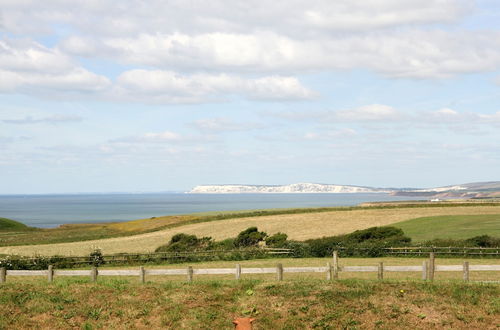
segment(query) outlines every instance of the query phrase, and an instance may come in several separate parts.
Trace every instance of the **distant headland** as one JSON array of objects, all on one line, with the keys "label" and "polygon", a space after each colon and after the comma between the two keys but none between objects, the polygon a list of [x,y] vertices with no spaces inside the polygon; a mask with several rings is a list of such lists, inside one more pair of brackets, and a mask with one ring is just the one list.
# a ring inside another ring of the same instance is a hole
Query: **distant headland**
[{"label": "distant headland", "polygon": [[196,194],[229,194],[252,193],[387,193],[399,196],[420,196],[428,198],[491,198],[500,197],[500,181],[491,181],[489,182],[481,182],[431,188],[383,188],[362,186],[329,184],[309,183],[298,183],[286,185],[255,185],[233,184],[211,185],[200,185],[193,188],[187,193]]}]

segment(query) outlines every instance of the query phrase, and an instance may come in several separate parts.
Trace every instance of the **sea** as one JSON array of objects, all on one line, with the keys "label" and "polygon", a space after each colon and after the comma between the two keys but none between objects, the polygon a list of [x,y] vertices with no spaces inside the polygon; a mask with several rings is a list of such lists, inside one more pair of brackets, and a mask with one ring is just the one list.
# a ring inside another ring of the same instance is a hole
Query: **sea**
[{"label": "sea", "polygon": [[409,200],[418,198],[394,196],[382,193],[324,194],[215,194],[158,193],[115,193],[111,194],[78,194],[56,195],[0,195],[0,217],[12,219],[33,227],[46,228],[52,228],[64,224],[111,222],[119,222],[168,215],[174,215],[206,212],[286,208],[319,207],[352,206],[365,202]]}]

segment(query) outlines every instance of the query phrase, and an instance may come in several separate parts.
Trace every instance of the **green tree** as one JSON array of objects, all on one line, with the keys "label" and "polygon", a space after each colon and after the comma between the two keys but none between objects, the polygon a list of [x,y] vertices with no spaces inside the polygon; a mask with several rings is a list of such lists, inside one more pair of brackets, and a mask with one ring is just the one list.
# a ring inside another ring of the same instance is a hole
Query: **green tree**
[{"label": "green tree", "polygon": [[244,247],[255,246],[261,241],[265,240],[266,236],[267,238],[267,233],[263,232],[259,232],[257,227],[251,227],[239,233],[237,237],[234,242],[235,247]]}]

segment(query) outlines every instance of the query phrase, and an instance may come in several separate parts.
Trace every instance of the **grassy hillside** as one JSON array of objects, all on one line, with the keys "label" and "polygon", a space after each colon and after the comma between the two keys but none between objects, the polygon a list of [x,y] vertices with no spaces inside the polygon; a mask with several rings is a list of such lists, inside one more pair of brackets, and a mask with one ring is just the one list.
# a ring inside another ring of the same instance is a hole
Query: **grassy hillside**
[{"label": "grassy hillside", "polygon": [[[169,216],[150,218],[118,223],[73,224],[63,225],[59,227],[49,229],[31,228],[19,223],[17,229],[10,229],[5,232],[0,232],[0,246],[22,245],[29,244],[49,244],[67,242],[74,242],[126,236],[146,233],[172,226],[183,224],[196,218],[196,217],[187,215],[185,216]],[[20,230],[28,227],[31,231]]]},{"label": "grassy hillside", "polygon": [[[180,218],[167,225],[162,230],[136,235],[131,231],[126,233],[122,231],[120,235],[130,235],[125,237],[118,237],[106,239],[77,242],[54,244],[23,246],[0,247],[0,254],[12,254],[31,255],[35,253],[43,255],[86,255],[97,245],[107,254],[126,252],[153,252],[157,247],[166,243],[174,235],[182,232],[199,236],[210,236],[217,240],[234,237],[243,230],[251,226],[256,226],[270,234],[278,232],[285,232],[292,240],[303,240],[325,236],[333,236],[371,227],[389,225],[418,217],[423,217],[449,215],[486,214],[500,214],[500,206],[481,205],[477,204],[473,206],[453,205],[455,206],[409,207],[369,208],[354,208],[320,212],[275,214],[271,215],[263,214],[259,216],[228,218],[232,215],[224,215],[220,217],[202,218]],[[81,227],[82,232],[86,232],[86,227]]]},{"label": "grassy hillside", "polygon": [[2,286],[0,317],[0,329],[31,329],[35,328],[60,329],[158,329],[162,328],[203,329],[234,329],[232,321],[235,317],[250,316],[255,318],[254,329],[402,329],[431,329],[435,328],[474,329],[500,327],[500,285],[490,285],[454,283],[386,282],[344,280],[333,282],[318,280],[288,281],[280,282],[252,280],[234,281],[207,281],[190,283],[175,282],[138,284],[136,280],[101,279],[96,285],[85,280],[59,279],[53,286],[43,282],[7,283]]},{"label": "grassy hillside", "polygon": [[29,227],[19,222],[9,219],[0,217],[0,231],[24,231],[30,229]]},{"label": "grassy hillside", "polygon": [[481,235],[487,235],[500,237],[500,214],[484,215],[462,215],[425,217],[413,219],[393,224],[393,226],[400,228],[404,231],[406,235],[410,237],[415,241],[425,241],[439,238],[444,239],[450,238],[453,239],[465,239]]}]

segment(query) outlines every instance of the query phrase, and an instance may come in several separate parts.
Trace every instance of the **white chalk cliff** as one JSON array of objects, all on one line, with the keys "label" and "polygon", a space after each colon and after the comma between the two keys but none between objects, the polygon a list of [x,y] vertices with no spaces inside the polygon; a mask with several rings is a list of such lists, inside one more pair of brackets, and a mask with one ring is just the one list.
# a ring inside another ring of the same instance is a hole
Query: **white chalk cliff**
[{"label": "white chalk cliff", "polygon": [[297,184],[283,185],[202,185],[194,187],[189,193],[216,193],[220,194],[227,193],[388,193],[392,190],[375,188],[344,185],[325,184],[307,183],[295,183]]}]

